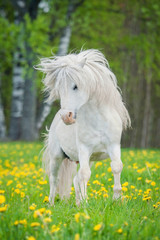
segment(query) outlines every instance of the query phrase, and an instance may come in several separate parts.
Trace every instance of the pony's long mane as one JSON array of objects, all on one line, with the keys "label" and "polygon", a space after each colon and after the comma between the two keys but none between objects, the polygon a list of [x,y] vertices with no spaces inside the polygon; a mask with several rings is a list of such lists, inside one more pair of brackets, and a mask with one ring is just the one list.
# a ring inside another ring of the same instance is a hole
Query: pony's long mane
[{"label": "pony's long mane", "polygon": [[74,81],[78,86],[78,88],[84,89],[88,94],[90,98],[96,98],[97,104],[101,104],[101,103],[109,105],[115,109],[119,115],[122,121],[124,129],[131,125],[130,117],[126,108],[122,100],[119,87],[118,87],[116,78],[112,71],[110,70],[108,62],[104,56],[100,51],[93,49],[82,51],[78,54],[74,53],[64,56],[54,56],[49,58],[45,58],[41,59],[41,63],[35,67],[45,73],[45,77],[43,80],[45,87],[45,91],[49,93],[49,101],[53,101],[59,98],[58,89],[62,87],[64,88],[68,78]]}]

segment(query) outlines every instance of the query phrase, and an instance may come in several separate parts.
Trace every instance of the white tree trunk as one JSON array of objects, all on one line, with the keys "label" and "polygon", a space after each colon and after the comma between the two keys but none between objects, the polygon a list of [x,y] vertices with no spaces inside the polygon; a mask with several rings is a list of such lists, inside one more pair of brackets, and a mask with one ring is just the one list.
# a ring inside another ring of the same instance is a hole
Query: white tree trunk
[{"label": "white tree trunk", "polygon": [[[60,39],[59,49],[57,55],[59,56],[66,55],[68,50],[69,45],[71,36],[71,26],[69,25],[65,27],[63,31],[62,35]],[[40,130],[46,118],[49,114],[51,110],[51,105],[53,104],[45,102],[43,105],[41,113],[37,121],[36,128],[37,126],[37,133]]]},{"label": "white tree trunk", "polygon": [[[73,0],[69,0],[68,10],[67,11],[66,18],[66,22],[69,22],[63,30],[62,34],[60,38],[59,49],[57,54],[58,56],[62,56],[67,54],[71,37],[72,30],[71,25],[71,18],[73,14],[79,6],[83,4],[84,0],[76,0],[78,1]],[[42,127],[43,123],[44,122],[46,118],[49,114],[51,110],[51,104],[49,103],[44,103],[42,109],[41,113],[37,121],[37,131],[38,133],[41,127]]]},{"label": "white tree trunk", "polygon": [[5,119],[4,111],[2,103],[1,94],[1,78],[0,81],[0,138],[1,140],[5,139],[6,135],[6,132]]},{"label": "white tree trunk", "polygon": [[12,91],[12,95],[11,112],[11,116],[9,133],[9,137],[13,140],[15,140],[19,138],[20,137],[21,125],[20,123],[22,115],[23,103],[24,85],[24,80],[22,77],[22,73],[23,69],[21,65],[21,61],[22,61],[20,53],[19,54],[18,52],[14,54],[14,67],[13,72]]},{"label": "white tree trunk", "polygon": [[144,107],[143,123],[142,130],[141,143],[141,147],[143,148],[147,147],[148,139],[149,135],[148,137],[149,125],[150,114],[151,102],[151,81],[146,83],[146,95]]}]

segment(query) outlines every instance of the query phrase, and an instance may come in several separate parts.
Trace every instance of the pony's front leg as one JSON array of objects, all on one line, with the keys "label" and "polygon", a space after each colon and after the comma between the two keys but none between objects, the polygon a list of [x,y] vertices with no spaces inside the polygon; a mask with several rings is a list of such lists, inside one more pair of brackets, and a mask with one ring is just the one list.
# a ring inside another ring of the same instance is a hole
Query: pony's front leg
[{"label": "pony's front leg", "polygon": [[87,184],[90,178],[91,174],[89,163],[89,159],[90,157],[88,149],[85,146],[81,146],[79,150],[79,158],[80,168],[77,174],[74,178],[74,184],[76,195],[76,203],[79,207],[81,201],[85,199],[86,199],[87,193]]},{"label": "pony's front leg", "polygon": [[123,165],[121,159],[121,154],[120,145],[118,144],[112,144],[108,149],[108,153],[110,157],[111,161],[111,166],[114,177],[114,186],[113,190],[114,192],[113,199],[118,199],[121,195],[121,188],[120,177],[123,167]]},{"label": "pony's front leg", "polygon": [[49,201],[51,205],[54,205],[54,201],[56,193],[57,186],[58,182],[58,174],[59,170],[62,160],[62,159],[55,157],[56,158],[52,158],[54,157],[50,158],[50,167],[49,180],[50,188]]}]

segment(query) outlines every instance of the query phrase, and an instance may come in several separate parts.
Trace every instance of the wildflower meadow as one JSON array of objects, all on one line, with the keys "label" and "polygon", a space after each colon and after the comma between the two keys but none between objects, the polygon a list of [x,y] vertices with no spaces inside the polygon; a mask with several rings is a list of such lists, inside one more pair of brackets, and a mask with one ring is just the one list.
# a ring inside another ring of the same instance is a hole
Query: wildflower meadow
[{"label": "wildflower meadow", "polygon": [[41,143],[30,143],[14,142],[12,143],[0,143],[0,239],[7,240],[13,239],[20,240],[24,239],[28,240],[55,239],[71,239],[76,240],[85,239],[152,239],[156,240],[160,239],[160,234],[159,227],[160,223],[159,212],[160,200],[159,196],[160,180],[159,170],[160,166],[160,150],[153,149],[147,150],[142,150],[122,149],[122,153],[123,169],[121,177],[122,189],[122,198],[115,201],[112,200],[113,192],[113,175],[110,166],[110,159],[99,162],[95,162],[92,166],[92,174],[88,186],[88,201],[81,204],[78,208],[75,203],[75,193],[72,186],[70,199],[61,201],[57,195],[54,206],[50,206],[48,199],[49,189],[48,177],[46,177],[42,168],[41,156],[40,152],[43,147]]}]

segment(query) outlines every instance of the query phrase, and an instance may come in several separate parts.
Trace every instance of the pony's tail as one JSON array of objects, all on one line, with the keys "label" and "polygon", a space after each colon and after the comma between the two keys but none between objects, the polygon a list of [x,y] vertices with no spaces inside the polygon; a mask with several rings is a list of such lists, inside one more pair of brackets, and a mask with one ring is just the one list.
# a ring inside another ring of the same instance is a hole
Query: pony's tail
[{"label": "pony's tail", "polygon": [[[73,177],[76,175],[77,171],[77,164],[73,161],[72,161],[67,158],[65,158],[61,164],[58,174],[58,176],[57,192],[62,200],[64,197],[69,198],[70,196],[71,189]],[[43,169],[45,169],[45,172],[48,176],[49,178],[50,172],[50,160],[49,153],[48,138],[46,134],[45,148],[44,146],[44,148],[42,160],[43,164]]]},{"label": "pony's tail", "polygon": [[73,178],[76,175],[77,171],[77,165],[76,163],[72,161],[67,158],[65,158],[62,163],[59,170],[58,177],[58,181],[57,192],[62,200],[64,198],[69,198],[70,196],[71,189]]}]

